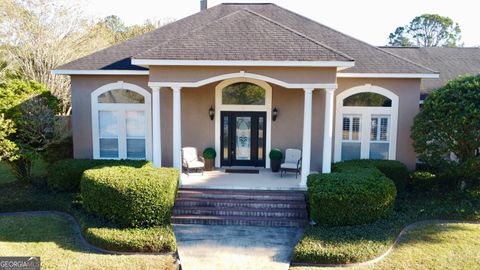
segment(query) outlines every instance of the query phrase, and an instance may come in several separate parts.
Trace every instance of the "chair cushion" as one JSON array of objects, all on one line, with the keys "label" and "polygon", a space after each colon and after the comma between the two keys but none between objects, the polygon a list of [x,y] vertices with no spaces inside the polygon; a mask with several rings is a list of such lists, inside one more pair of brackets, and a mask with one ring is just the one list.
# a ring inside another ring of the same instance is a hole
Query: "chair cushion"
[{"label": "chair cushion", "polygon": [[202,168],[204,167],[204,163],[199,161],[192,161],[188,162],[189,169],[190,168]]},{"label": "chair cushion", "polygon": [[280,167],[284,169],[297,169],[297,164],[295,163],[282,163]]},{"label": "chair cushion", "polygon": [[198,161],[198,158],[197,149],[193,147],[186,147],[182,148],[182,158],[188,162],[189,163],[194,161]]},{"label": "chair cushion", "polygon": [[286,149],[285,154],[285,163],[296,163],[300,159],[302,154],[301,150],[295,149]]}]

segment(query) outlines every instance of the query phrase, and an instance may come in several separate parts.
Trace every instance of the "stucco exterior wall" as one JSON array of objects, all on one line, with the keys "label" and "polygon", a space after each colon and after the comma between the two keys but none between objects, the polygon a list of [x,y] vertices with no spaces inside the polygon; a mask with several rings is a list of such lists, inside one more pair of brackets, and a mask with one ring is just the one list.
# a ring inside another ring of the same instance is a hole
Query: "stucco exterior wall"
[{"label": "stucco exterior wall", "polygon": [[[72,127],[75,158],[92,158],[92,138],[90,94],[98,88],[106,84],[121,81],[135,84],[151,92],[148,86],[148,76],[72,76]],[[420,92],[420,79],[368,79],[338,78],[338,88],[335,92],[335,96],[352,87],[368,84],[376,85],[390,90],[399,96],[399,107],[397,149],[397,159],[405,163],[410,169],[414,168],[416,159],[410,137],[410,128],[413,123],[413,119],[418,111],[418,104]],[[208,113],[210,106],[215,106],[215,87],[220,81],[197,88],[185,88],[181,90],[182,110],[182,146],[195,146],[201,151],[207,147],[213,147],[215,143],[215,121],[220,121],[217,114],[214,121],[210,120]],[[303,89],[288,89],[272,84],[272,108],[277,107],[279,114],[277,120],[272,123],[272,136],[272,148],[277,147],[282,149],[291,148],[301,149],[302,145],[304,94]],[[317,89],[313,93],[312,146],[312,158],[311,169],[319,171],[322,165],[325,90]],[[173,141],[172,136],[172,91],[168,88],[161,88],[162,166],[171,166]],[[201,74],[202,79],[211,75]],[[222,74],[227,73],[234,70],[224,70]],[[218,70],[206,72],[210,74]],[[172,78],[164,74],[165,78]],[[253,70],[244,70],[249,72]]]}]

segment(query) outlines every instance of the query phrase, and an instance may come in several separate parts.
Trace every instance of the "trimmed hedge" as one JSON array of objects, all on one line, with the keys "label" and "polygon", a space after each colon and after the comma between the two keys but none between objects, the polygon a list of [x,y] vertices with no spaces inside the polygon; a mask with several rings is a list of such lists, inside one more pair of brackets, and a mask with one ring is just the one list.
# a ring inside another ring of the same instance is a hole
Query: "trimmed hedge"
[{"label": "trimmed hedge", "polygon": [[87,211],[120,225],[126,227],[140,228],[145,227],[160,226],[169,224],[171,215],[178,186],[179,174],[176,169],[163,168],[153,168],[150,164],[141,168],[137,168],[121,166],[98,168],[86,170],[83,174],[81,181],[81,193],[83,200],[83,206]]},{"label": "trimmed hedge", "polygon": [[389,216],[392,212],[397,192],[394,183],[376,168],[358,168],[356,171],[334,172],[330,174],[315,174],[309,175],[307,184],[310,207],[310,218],[320,224],[337,226],[338,225],[352,225],[370,223],[382,218]]},{"label": "trimmed hedge", "polygon": [[93,168],[101,166],[113,166],[124,165],[138,167],[144,166],[148,162],[144,161],[111,160],[71,159],[65,159],[53,163],[48,169],[48,174],[47,183],[50,189],[59,192],[76,192],[80,191],[80,180],[84,171]]},{"label": "trimmed hedge", "polygon": [[333,171],[340,172],[356,172],[360,168],[376,168],[384,174],[394,182],[398,193],[400,194],[404,192],[407,181],[409,177],[409,173],[407,168],[404,164],[399,161],[393,160],[351,160],[333,164]]}]

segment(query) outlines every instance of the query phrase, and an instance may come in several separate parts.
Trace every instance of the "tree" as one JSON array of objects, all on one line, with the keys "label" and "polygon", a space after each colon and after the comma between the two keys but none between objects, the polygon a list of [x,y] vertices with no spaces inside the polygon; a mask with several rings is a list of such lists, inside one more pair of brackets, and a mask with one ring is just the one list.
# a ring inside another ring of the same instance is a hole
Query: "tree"
[{"label": "tree", "polygon": [[451,18],[442,16],[435,14],[425,14],[415,17],[407,26],[401,27],[397,27],[395,32],[389,34],[389,45],[394,46],[411,46],[413,45],[421,47],[451,46],[453,47],[458,46],[461,38],[461,30],[458,24],[454,22]]},{"label": "tree", "polygon": [[59,100],[48,91],[45,86],[36,82],[17,79],[8,79],[0,84],[0,125],[2,129],[0,133],[0,158],[6,162],[13,170],[18,179],[27,181],[31,180],[32,162],[51,144],[63,138],[55,131],[55,116],[59,111]]},{"label": "tree", "polygon": [[[455,172],[455,174],[459,174],[464,178],[478,177],[479,173],[480,160],[477,156],[480,148],[480,75],[475,76],[464,76],[448,82],[447,85],[432,92],[426,99],[420,112],[416,117],[412,129],[413,146],[418,154],[420,160],[426,162],[435,168],[445,173]],[[452,160],[448,158],[452,152],[457,158]]]}]

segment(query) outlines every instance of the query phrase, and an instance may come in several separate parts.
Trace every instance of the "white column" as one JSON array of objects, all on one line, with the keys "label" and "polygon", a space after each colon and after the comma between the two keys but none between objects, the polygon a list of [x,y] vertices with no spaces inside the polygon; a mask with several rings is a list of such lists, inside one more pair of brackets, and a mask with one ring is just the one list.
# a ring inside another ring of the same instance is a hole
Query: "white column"
[{"label": "white column", "polygon": [[173,93],[173,167],[179,169],[181,173],[182,168],[181,155],[182,140],[181,127],[181,87],[172,87]]},{"label": "white column", "polygon": [[311,153],[311,146],[312,112],[312,96],[314,89],[308,88],[310,89],[304,89],[304,110],[303,135],[302,156],[301,179],[300,187],[306,187],[307,177],[310,173]]},{"label": "white column", "polygon": [[156,167],[161,167],[162,163],[161,140],[161,127],[160,123],[161,119],[160,114],[160,87],[151,87],[152,91],[152,137],[153,143],[152,141],[153,147],[153,165]]},{"label": "white column", "polygon": [[322,173],[330,173],[331,171],[332,144],[333,134],[333,129],[334,107],[334,94],[335,88],[325,89],[326,94],[325,101],[325,108],[324,131],[323,151],[322,168]]}]

